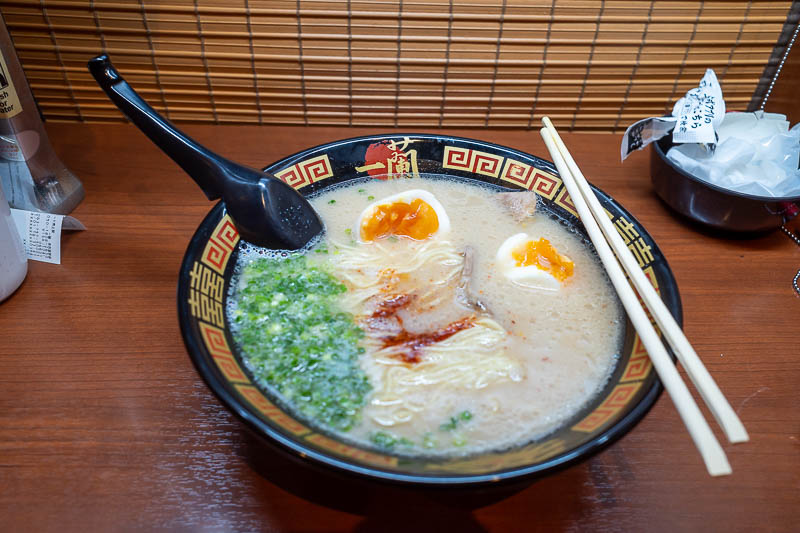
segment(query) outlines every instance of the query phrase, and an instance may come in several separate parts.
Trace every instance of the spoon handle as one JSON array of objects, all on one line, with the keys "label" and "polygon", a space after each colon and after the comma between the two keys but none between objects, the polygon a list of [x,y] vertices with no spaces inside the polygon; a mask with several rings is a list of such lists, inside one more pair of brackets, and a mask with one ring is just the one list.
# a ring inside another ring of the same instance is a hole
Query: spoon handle
[{"label": "spoon handle", "polygon": [[229,167],[237,165],[207,149],[183,133],[155,111],[123,78],[111,63],[107,55],[103,54],[91,59],[88,64],[89,70],[101,87],[116,106],[165,153],[179,165],[201,188],[209,200],[220,198],[223,190],[223,183]]}]

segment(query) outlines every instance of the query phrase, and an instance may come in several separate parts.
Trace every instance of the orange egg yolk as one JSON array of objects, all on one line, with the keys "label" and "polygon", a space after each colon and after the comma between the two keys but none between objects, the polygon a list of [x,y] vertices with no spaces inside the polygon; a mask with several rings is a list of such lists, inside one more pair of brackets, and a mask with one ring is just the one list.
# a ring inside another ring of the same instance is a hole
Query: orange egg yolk
[{"label": "orange egg yolk", "polygon": [[439,220],[434,208],[421,199],[415,199],[409,203],[400,201],[389,204],[378,205],[369,216],[362,221],[360,231],[362,240],[369,241],[386,237],[391,235],[408,237],[417,240],[423,240],[434,234],[439,229]]},{"label": "orange egg yolk", "polygon": [[518,267],[535,265],[540,269],[549,272],[553,277],[562,282],[574,274],[574,263],[566,256],[559,254],[549,241],[545,238],[541,238],[537,241],[528,241],[523,245],[517,248],[512,252],[512,256]]}]

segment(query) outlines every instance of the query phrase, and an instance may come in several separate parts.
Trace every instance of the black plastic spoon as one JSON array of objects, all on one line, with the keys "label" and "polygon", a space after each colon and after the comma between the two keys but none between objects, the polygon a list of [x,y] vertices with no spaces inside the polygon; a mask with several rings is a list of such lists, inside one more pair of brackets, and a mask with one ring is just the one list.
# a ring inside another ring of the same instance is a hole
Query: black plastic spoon
[{"label": "black plastic spoon", "polygon": [[89,70],[100,86],[119,109],[166,154],[171,158],[198,184],[210,200],[222,198],[228,212],[243,239],[255,245],[278,249],[300,249],[323,232],[323,225],[314,209],[306,199],[287,184],[272,175],[234,163],[205,148],[180,131],[148,105],[118,73],[106,55],[99,55],[88,62]]}]

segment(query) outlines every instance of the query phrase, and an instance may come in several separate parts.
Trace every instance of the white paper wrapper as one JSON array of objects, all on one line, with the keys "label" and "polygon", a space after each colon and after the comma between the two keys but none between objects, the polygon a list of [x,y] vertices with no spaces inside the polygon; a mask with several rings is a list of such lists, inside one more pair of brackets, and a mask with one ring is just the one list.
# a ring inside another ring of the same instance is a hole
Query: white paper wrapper
[{"label": "white paper wrapper", "polygon": [[705,74],[697,88],[691,90],[673,106],[672,115],[677,118],[673,135],[673,142],[677,144],[682,143],[697,143],[712,144],[716,143],[716,130],[722,122],[725,114],[725,104],[720,86],[713,70],[708,68]]},{"label": "white paper wrapper", "polygon": [[632,151],[640,149],[668,134],[673,129],[673,143],[700,143],[712,145],[716,142],[716,129],[722,122],[725,112],[725,104],[721,88],[713,70],[708,68],[698,87],[687,92],[685,96],[678,100],[673,107],[672,117],[653,117],[641,120],[630,126],[623,136],[621,148],[621,157],[623,161]]}]

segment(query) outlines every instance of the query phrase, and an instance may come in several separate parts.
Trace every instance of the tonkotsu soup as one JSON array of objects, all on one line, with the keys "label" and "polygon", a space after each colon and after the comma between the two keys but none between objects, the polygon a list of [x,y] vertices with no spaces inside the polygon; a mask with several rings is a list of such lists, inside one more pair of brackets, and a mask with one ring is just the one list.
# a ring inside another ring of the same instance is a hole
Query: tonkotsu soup
[{"label": "tonkotsu soup", "polygon": [[360,181],[324,191],[311,200],[326,225],[325,239],[302,253],[272,252],[243,246],[226,311],[245,364],[260,385],[301,417],[354,443],[402,455],[463,455],[520,445],[541,438],[567,423],[596,396],[610,377],[622,348],[624,323],[622,308],[596,256],[582,238],[545,211],[537,210],[534,192],[502,193],[481,186],[441,179],[405,179]]}]

